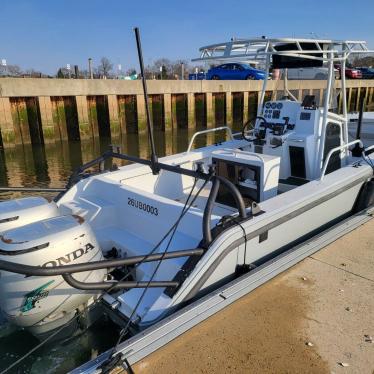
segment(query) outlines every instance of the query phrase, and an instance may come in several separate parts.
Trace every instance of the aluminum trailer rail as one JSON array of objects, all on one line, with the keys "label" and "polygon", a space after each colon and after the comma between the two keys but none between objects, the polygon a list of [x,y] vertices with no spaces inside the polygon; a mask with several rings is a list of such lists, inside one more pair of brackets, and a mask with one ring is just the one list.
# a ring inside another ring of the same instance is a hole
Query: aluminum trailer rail
[{"label": "aluminum trailer rail", "polygon": [[[185,307],[129,339],[119,345],[116,353],[122,354],[125,359],[132,365],[139,361],[193,327],[208,318],[289,268],[333,242],[356,228],[364,224],[373,218],[374,206],[368,209],[349,217],[315,236],[268,261],[253,270]],[[110,357],[111,349],[96,358],[71,371],[70,374],[101,373],[97,368]]]}]

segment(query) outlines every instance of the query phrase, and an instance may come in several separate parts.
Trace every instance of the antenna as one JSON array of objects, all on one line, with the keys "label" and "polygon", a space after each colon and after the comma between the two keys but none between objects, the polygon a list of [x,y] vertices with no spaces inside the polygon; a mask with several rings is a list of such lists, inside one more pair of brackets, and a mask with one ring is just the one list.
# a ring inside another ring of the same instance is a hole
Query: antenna
[{"label": "antenna", "polygon": [[144,72],[144,68],[142,52],[141,45],[139,27],[134,28],[136,39],[138,56],[141,73],[143,89],[145,103],[148,133],[148,136],[151,149],[151,165],[152,173],[155,175],[159,173],[158,159],[155,150],[154,138],[153,133],[153,127],[151,121],[149,109],[148,97],[146,81]]}]

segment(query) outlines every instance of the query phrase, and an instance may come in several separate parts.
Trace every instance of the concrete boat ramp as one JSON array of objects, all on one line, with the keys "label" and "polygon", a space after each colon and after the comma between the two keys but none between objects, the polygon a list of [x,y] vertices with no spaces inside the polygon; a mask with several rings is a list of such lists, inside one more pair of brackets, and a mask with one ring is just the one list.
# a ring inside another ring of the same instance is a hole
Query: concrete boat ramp
[{"label": "concrete boat ramp", "polygon": [[373,374],[374,368],[374,331],[374,220],[371,220],[303,261],[255,290],[182,335],[164,347],[142,360],[133,367],[135,373],[350,373]]},{"label": "concrete boat ramp", "polygon": [[[132,367],[135,373],[340,373],[374,374],[374,221],[369,213],[352,223],[352,218],[343,228],[349,232],[329,244],[292,267],[192,328],[188,330],[154,352],[137,361]],[[112,373],[124,373],[123,369],[117,368]]]}]

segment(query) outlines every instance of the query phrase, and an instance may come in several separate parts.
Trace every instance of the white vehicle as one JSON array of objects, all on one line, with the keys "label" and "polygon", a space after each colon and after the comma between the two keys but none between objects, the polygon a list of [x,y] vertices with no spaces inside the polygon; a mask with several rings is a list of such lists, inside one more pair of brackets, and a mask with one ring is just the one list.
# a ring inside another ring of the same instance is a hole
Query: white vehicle
[{"label": "white vehicle", "polygon": [[[0,306],[12,323],[29,329],[36,334],[50,331],[66,323],[77,313],[99,299],[108,315],[119,325],[138,331],[155,323],[185,304],[296,244],[322,229],[374,203],[374,187],[371,149],[350,148],[361,145],[360,140],[349,141],[346,110],[340,115],[329,112],[334,71],[333,61],[340,60],[343,65],[350,54],[367,50],[364,42],[321,40],[279,39],[256,39],[221,44],[202,48],[201,60],[232,60],[260,56],[265,57],[267,75],[270,64],[286,66],[288,57],[327,62],[329,70],[324,106],[319,108],[310,95],[301,102],[286,98],[264,103],[267,78],[264,82],[254,129],[233,136],[227,127],[208,130],[195,134],[186,152],[158,159],[154,152],[152,126],[148,126],[152,151],[151,161],[111,151],[80,168],[70,179],[67,190],[43,216],[39,215],[40,205],[24,200],[0,204],[0,270]],[[225,129],[229,136],[226,142],[192,150],[193,140],[201,134]],[[84,171],[109,158],[126,159],[133,164],[88,175]],[[34,222],[22,218],[29,214],[33,208]],[[343,106],[346,102],[343,78],[342,84]],[[313,42],[313,55],[309,54]],[[12,229],[6,226],[11,221]]]},{"label": "white vehicle", "polygon": [[[306,68],[308,67],[303,67],[301,68],[294,68],[288,69],[287,74],[287,78],[290,80],[326,80],[328,77],[328,68],[326,67],[314,67]],[[340,75],[338,70],[334,68],[334,75],[336,79],[338,79]]]}]

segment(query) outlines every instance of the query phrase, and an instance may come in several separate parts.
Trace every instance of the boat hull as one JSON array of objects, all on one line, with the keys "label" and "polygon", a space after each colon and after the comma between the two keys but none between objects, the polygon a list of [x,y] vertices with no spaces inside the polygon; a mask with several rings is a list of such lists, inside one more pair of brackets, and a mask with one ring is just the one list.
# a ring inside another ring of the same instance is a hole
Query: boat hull
[{"label": "boat hull", "polygon": [[[275,256],[281,252],[300,242],[353,213],[354,207],[363,185],[373,175],[370,169],[364,167],[356,169],[352,168],[348,170],[351,175],[345,179],[333,174],[342,173],[341,170],[326,176],[323,182],[311,182],[295,190],[287,192],[265,202],[261,206],[263,213],[259,215],[241,223],[241,227],[236,225],[221,233],[214,241],[204,256],[173,298],[168,310],[155,320],[142,320],[142,326],[146,327],[154,323],[176,308],[182,303],[195,298],[222,284],[226,280],[235,276],[238,266],[258,264]],[[271,211],[271,205],[280,207]],[[246,233],[246,240],[243,234],[243,228]],[[339,183],[333,181],[339,179]],[[290,200],[294,200],[291,205]]]}]

